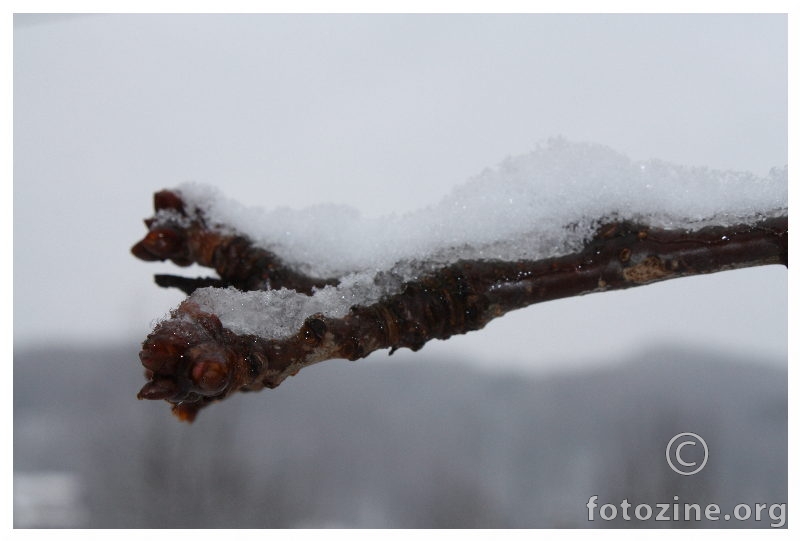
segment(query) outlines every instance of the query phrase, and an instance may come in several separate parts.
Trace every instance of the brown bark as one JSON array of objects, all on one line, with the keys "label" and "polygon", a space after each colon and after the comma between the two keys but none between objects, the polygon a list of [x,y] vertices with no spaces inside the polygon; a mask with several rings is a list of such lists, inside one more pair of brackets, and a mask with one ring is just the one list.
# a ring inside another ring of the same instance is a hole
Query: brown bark
[{"label": "brown bark", "polygon": [[601,227],[594,238],[578,253],[535,261],[460,261],[430,274],[417,281],[406,283],[400,292],[369,306],[353,306],[344,318],[332,318],[319,314],[309,317],[295,335],[285,339],[265,339],[250,335],[238,335],[223,327],[216,315],[204,313],[188,299],[175,310],[172,318],[159,324],[144,342],[140,357],[149,381],[138,394],[139,398],[168,400],[179,419],[191,421],[202,408],[237,391],[250,391],[275,387],[302,368],[331,358],[360,359],[377,349],[406,347],[417,351],[430,339],[441,339],[479,329],[506,312],[539,302],[596,292],[628,288],[674,278],[759,265],[776,264],[788,265],[788,219],[782,217],[764,220],[756,224],[705,228],[694,232],[654,229],[642,224],[612,223]]}]

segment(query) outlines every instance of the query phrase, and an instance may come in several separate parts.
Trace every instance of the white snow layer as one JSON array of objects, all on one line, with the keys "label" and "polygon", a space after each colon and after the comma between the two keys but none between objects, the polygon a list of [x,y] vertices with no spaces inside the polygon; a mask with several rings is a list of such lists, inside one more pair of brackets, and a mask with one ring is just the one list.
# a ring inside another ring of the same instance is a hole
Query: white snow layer
[{"label": "white snow layer", "polygon": [[178,188],[190,213],[199,208],[208,222],[223,230],[247,235],[258,245],[272,251],[290,265],[317,277],[344,277],[339,287],[327,287],[308,296],[285,290],[243,293],[230,289],[200,289],[191,297],[203,307],[219,315],[224,325],[237,332],[277,338],[294,334],[307,316],[320,312],[337,318],[346,314],[351,305],[372,303],[399,290],[402,281],[414,278],[419,272],[462,259],[537,259],[562,255],[579,249],[601,221],[631,219],[662,228],[696,229],[704,226],[755,222],[767,217],[788,213],[788,167],[775,168],[764,178],[748,172],[724,171],[676,165],[659,160],[634,161],[604,146],[551,139],[526,155],[509,158],[458,187],[438,204],[407,214],[371,219],[361,217],[357,210],[345,206],[319,205],[302,210],[249,208],[223,197],[216,189],[189,183]]}]

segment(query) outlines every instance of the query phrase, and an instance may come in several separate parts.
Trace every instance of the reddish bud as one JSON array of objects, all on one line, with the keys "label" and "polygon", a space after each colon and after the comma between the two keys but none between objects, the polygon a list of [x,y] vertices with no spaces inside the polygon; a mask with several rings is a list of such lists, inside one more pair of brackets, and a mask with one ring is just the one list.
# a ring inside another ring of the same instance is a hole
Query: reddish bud
[{"label": "reddish bud", "polygon": [[195,403],[182,403],[173,405],[172,410],[173,414],[181,421],[192,423],[196,418],[199,408],[202,407]]},{"label": "reddish bud", "polygon": [[186,338],[180,335],[158,333],[148,338],[139,354],[142,365],[146,368],[156,373],[167,375],[171,375],[175,373],[177,365],[181,359],[188,345]]},{"label": "reddish bud", "polygon": [[205,343],[194,347],[188,352],[188,356],[194,361],[189,376],[195,387],[195,391],[206,396],[218,394],[224,390],[228,382],[228,368],[226,362],[226,353],[224,349],[211,343]]},{"label": "reddish bud", "polygon": [[192,369],[192,379],[199,391],[204,393],[215,394],[223,390],[227,382],[227,370],[224,364],[213,362],[201,362],[194,365]]},{"label": "reddish bud", "polygon": [[172,379],[162,379],[164,378],[151,381],[144,385],[137,395],[137,399],[157,400],[170,398],[177,393],[177,385]]},{"label": "reddish bud", "polygon": [[163,190],[154,194],[154,206],[156,211],[164,209],[173,209],[185,215],[183,202],[181,199],[175,192],[168,190]]},{"label": "reddish bud", "polygon": [[131,248],[131,253],[136,257],[145,261],[160,261],[164,259],[156,255],[151,252],[147,247],[144,241],[140,241]]},{"label": "reddish bud", "polygon": [[185,242],[185,235],[179,230],[167,227],[160,227],[150,231],[141,242],[150,253],[161,258],[168,258],[180,252]]}]

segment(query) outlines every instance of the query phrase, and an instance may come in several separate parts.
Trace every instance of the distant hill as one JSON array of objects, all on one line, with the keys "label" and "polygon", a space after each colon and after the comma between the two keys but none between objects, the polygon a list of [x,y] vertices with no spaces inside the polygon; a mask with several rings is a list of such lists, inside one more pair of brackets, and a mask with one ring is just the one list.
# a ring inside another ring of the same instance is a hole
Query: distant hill
[{"label": "distant hill", "polygon": [[[760,522],[664,522],[588,521],[586,503],[595,494],[599,504],[674,502],[715,503],[729,513],[737,503],[784,503],[787,498],[787,372],[721,352],[655,348],[614,367],[541,378],[489,374],[419,352],[418,360],[400,365],[368,359],[353,363],[334,361],[308,368],[276,390],[238,396],[203,411],[194,426],[176,422],[165,403],[138,402],[134,395],[143,381],[134,346],[107,349],[14,351],[14,430],[15,526],[72,527],[638,527],[768,527],[772,521],[765,513]],[[699,433],[710,448],[708,466],[694,477],[678,476],[667,467],[664,448],[672,435],[687,431]]]}]

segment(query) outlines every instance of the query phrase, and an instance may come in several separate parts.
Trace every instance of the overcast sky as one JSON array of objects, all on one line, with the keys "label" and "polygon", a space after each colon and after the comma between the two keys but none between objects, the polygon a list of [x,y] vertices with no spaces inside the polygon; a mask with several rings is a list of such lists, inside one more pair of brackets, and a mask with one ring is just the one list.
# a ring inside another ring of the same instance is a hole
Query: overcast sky
[{"label": "overcast sky", "polygon": [[[217,185],[229,196],[253,205],[301,208],[316,203],[345,203],[369,216],[410,210],[434,203],[453,187],[507,156],[524,153],[551,135],[605,144],[635,159],[660,158],[682,164],[749,170],[761,175],[787,163],[787,40],[785,15],[402,16],[148,15],[67,16],[16,15],[14,37],[14,347],[46,343],[142,341],[153,322],[181,300],[180,292],[156,288],[151,274],[176,270],[172,264],[147,264],[132,257],[128,248],[146,232],[141,220],[152,214],[152,192],[190,180]],[[425,346],[482,365],[547,370],[622,358],[646,344],[669,342],[724,347],[785,363],[787,334],[787,271],[780,266],[668,282],[622,292],[599,294],[533,306],[498,319],[480,332]]]}]

